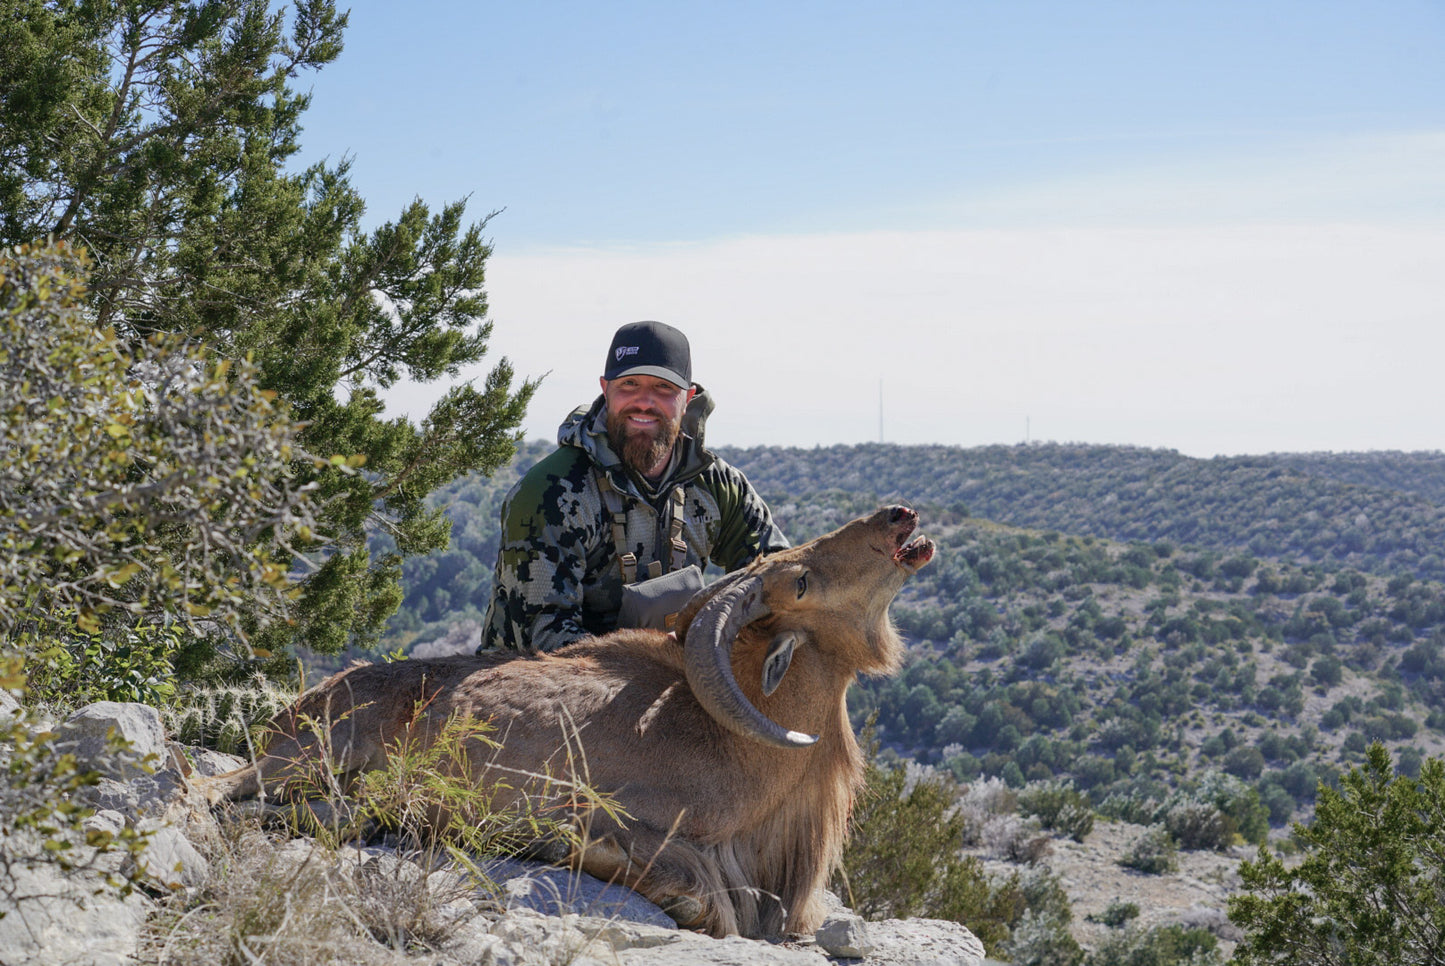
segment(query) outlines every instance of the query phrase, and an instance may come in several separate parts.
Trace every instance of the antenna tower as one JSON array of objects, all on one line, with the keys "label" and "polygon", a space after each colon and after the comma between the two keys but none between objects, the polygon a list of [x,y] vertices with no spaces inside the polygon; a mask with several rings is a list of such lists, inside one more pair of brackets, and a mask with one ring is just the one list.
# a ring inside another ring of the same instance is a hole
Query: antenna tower
[{"label": "antenna tower", "polygon": [[884,425],[883,390],[883,381],[880,377],[879,382],[879,440],[880,444],[885,442]]}]

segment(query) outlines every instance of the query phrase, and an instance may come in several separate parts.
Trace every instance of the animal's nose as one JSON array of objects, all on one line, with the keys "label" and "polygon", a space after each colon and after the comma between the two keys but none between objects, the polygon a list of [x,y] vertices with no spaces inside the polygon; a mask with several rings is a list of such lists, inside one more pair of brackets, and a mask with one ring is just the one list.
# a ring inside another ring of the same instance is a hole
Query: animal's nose
[{"label": "animal's nose", "polygon": [[917,513],[910,508],[901,505],[897,505],[890,508],[889,518],[889,522],[895,524],[902,522],[911,522],[917,520]]}]

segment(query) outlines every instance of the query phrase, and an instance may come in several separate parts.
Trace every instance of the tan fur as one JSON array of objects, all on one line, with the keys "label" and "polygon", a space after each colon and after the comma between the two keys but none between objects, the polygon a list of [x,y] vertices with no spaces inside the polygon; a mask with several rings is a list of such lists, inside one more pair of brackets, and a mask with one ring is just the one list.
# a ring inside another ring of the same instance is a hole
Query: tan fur
[{"label": "tan fur", "polygon": [[[761,577],[771,614],[742,628],[733,650],[733,671],[748,701],[783,727],[820,736],[815,745],[801,749],[773,747],[732,733],[711,718],[696,701],[684,675],[682,647],[659,631],[623,630],[543,655],[494,654],[352,667],[312,688],[274,722],[275,736],[257,764],[201,783],[211,801],[280,793],[300,763],[326,756],[344,777],[379,766],[402,739],[427,740],[459,713],[492,722],[500,749],[474,742],[468,773],[483,788],[524,786],[519,775],[584,769],[588,785],[616,799],[632,817],[621,825],[592,815],[586,831],[589,844],[569,857],[573,866],[636,889],[690,925],[716,935],[810,933],[823,918],[817,895],[839,858],[863,767],[846,713],[845,692],[858,672],[893,673],[902,650],[886,608],[911,570],[894,557],[913,528],[913,511],[885,508],[822,538],[753,563],[748,574]],[[785,631],[800,636],[791,665],[773,695],[763,696],[760,677],[769,642]],[[306,728],[306,718],[331,723],[324,743]],[[701,602],[696,599],[679,618],[682,636]]]}]

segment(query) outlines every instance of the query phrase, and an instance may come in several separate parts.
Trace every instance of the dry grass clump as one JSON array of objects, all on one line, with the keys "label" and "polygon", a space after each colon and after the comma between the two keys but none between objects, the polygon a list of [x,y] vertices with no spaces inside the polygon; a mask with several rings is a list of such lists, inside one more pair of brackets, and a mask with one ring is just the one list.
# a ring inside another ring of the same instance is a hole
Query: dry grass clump
[{"label": "dry grass clump", "polygon": [[[151,924],[157,963],[231,966],[399,963],[411,951],[439,949],[461,923],[492,905],[498,888],[480,869],[476,857],[511,852],[545,841],[563,855],[581,842],[580,822],[597,809],[621,818],[617,805],[581,783],[542,775],[519,776],[527,792],[508,795],[494,778],[483,792],[470,769],[474,745],[496,749],[486,723],[460,716],[448,722],[433,742],[407,741],[392,749],[384,766],[344,786],[322,763],[324,755],[299,767],[291,786],[308,800],[283,805],[247,803],[200,843],[214,871],[201,893],[173,898],[171,909]],[[402,851],[360,848],[353,840],[378,828]],[[300,828],[309,838],[276,837],[261,826],[278,819]],[[323,741],[329,739],[330,727],[319,721],[312,724]]]},{"label": "dry grass clump", "polygon": [[244,819],[222,826],[198,844],[212,865],[212,875],[201,891],[171,898],[168,908],[152,919],[150,942],[153,961],[170,966],[256,966],[263,963],[302,966],[337,963],[386,964],[405,962],[407,952],[439,949],[458,925],[492,905],[493,886],[473,869],[446,863],[431,850],[404,856],[387,851],[280,836],[261,829],[255,819]]},{"label": "dry grass clump", "polygon": [[261,963],[306,966],[340,963],[385,964],[401,962],[405,957],[377,941],[358,912],[361,905],[356,878],[325,848],[278,841],[248,823],[224,829],[205,845],[214,874],[197,896],[174,898],[170,910],[151,919],[151,942],[156,963],[178,966],[254,966]]}]

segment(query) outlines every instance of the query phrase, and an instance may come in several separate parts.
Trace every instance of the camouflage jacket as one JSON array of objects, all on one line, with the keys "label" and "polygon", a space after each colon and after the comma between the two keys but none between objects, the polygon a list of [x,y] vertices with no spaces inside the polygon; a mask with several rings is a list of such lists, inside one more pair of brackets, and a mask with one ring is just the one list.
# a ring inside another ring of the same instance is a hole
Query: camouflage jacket
[{"label": "camouflage jacket", "polygon": [[699,390],[685,412],[673,470],[656,493],[641,479],[626,471],[607,441],[603,398],[573,412],[558,430],[558,449],[533,466],[508,493],[501,511],[502,535],[481,649],[500,647],[547,652],[579,638],[615,629],[624,583],[608,512],[594,467],[601,469],[621,496],[626,512],[626,542],[645,575],[647,562],[657,560],[670,567],[669,529],[674,508],[669,494],[679,485],[684,493],[682,537],[687,546],[686,563],[705,567],[710,562],[728,571],[744,566],[760,554],[789,546],[766,506],[741,472],[703,448],[703,424],[714,406],[704,390]]}]

